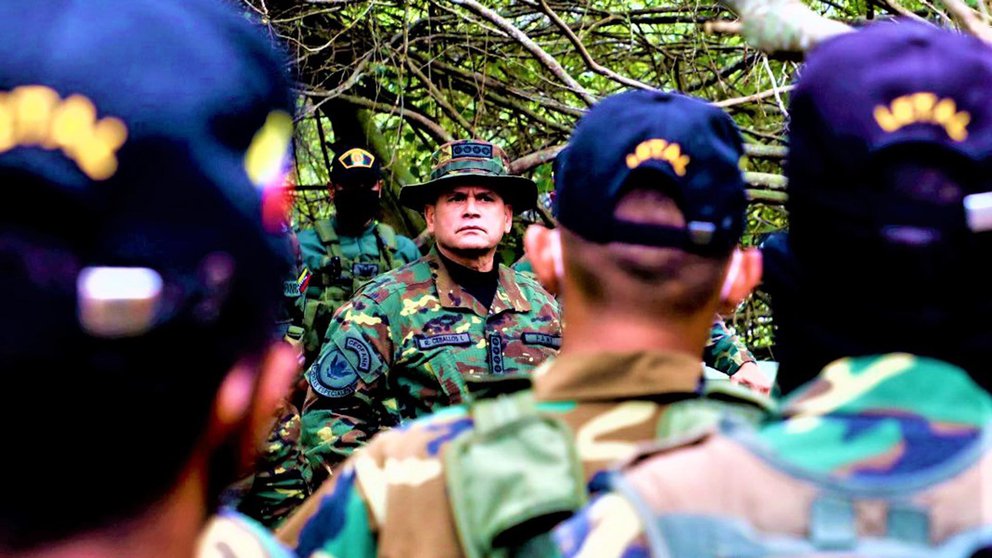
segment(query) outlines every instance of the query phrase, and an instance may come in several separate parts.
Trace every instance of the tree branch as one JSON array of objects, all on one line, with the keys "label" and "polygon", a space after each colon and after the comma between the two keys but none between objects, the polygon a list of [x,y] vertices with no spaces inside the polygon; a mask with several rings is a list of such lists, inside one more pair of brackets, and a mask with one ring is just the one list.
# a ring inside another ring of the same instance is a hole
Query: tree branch
[{"label": "tree branch", "polygon": [[441,126],[424,115],[411,109],[404,107],[382,104],[363,97],[348,95],[339,95],[337,98],[361,107],[368,108],[380,113],[393,114],[405,119],[415,125],[426,131],[438,144],[453,141],[453,136],[445,130]]},{"label": "tree branch", "polygon": [[779,88],[775,88],[750,95],[742,97],[727,99],[712,103],[716,106],[723,108],[744,104],[776,96],[782,93],[790,92],[794,88],[793,84]]},{"label": "tree branch", "polygon": [[475,0],[450,0],[454,4],[463,6],[494,24],[506,34],[516,40],[556,77],[589,106],[596,102],[596,97],[584,88],[568,74],[560,64],[549,54],[509,21],[490,9],[483,6]]},{"label": "tree branch", "polygon": [[520,157],[511,162],[510,167],[510,173],[520,175],[542,164],[552,161],[565,146],[559,145],[542,149]]},{"label": "tree branch", "polygon": [[[848,25],[820,16],[798,0],[720,0],[727,6],[740,16],[742,22],[741,33],[751,45],[768,53],[783,52],[803,52],[826,39],[839,34],[854,31]],[[880,0],[887,2],[896,0]]]},{"label": "tree branch", "polygon": [[645,89],[657,89],[655,87],[633,79],[628,78],[604,67],[596,62],[589,53],[583,44],[570,28],[547,4],[544,0],[540,0],[540,6],[542,10],[551,20],[565,35],[575,48],[590,69],[599,74],[607,77],[617,82],[634,88]]},{"label": "tree branch", "polygon": [[[982,22],[976,14],[965,3],[960,0],[941,0],[947,9],[967,32],[992,45],[992,28]],[[979,4],[983,0],[978,0]]]}]

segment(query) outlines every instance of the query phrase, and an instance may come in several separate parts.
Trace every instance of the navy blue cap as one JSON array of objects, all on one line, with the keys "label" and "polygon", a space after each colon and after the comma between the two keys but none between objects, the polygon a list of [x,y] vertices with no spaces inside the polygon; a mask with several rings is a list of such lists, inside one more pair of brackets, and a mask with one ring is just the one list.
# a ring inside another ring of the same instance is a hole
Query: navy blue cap
[{"label": "navy blue cap", "polygon": [[920,23],[903,21],[879,23],[823,43],[809,55],[791,102],[790,156],[787,168],[792,245],[810,245],[816,253],[827,243],[837,248],[899,245],[904,249],[943,245],[942,251],[974,233],[992,228],[992,202],[985,193],[992,189],[992,48],[978,39]]},{"label": "navy blue cap", "polygon": [[[80,298],[91,295],[114,301],[115,280],[124,296],[152,296],[155,309],[144,329],[159,327],[177,318],[205,325],[220,318],[234,300],[257,300],[258,309],[240,308],[244,322],[261,323],[263,310],[276,303],[288,255],[276,232],[280,227],[268,205],[285,170],[292,127],[293,100],[283,61],[267,37],[227,3],[210,0],[108,0],[97,2],[37,0],[30,2],[5,2],[0,11],[0,43],[13,46],[0,61],[0,182],[4,200],[0,207],[0,291],[8,298],[0,323],[3,351],[29,353],[37,343],[50,347],[79,334],[136,335],[143,327],[93,331],[78,322],[88,319]],[[82,272],[102,268],[149,270],[160,277],[141,290],[128,281],[143,275]],[[112,304],[97,311],[113,313]]]},{"label": "navy blue cap", "polygon": [[[660,247],[673,247],[700,254],[719,256],[728,254],[737,243],[744,228],[746,197],[739,161],[743,155],[742,143],[734,122],[725,112],[703,101],[679,94],[637,90],[610,96],[594,106],[579,123],[558,166],[556,185],[558,219],[563,226],[587,240],[598,243],[615,242]],[[684,215],[686,228],[635,223],[617,219],[614,215],[618,200],[635,184],[639,187],[655,185],[676,202]]]}]

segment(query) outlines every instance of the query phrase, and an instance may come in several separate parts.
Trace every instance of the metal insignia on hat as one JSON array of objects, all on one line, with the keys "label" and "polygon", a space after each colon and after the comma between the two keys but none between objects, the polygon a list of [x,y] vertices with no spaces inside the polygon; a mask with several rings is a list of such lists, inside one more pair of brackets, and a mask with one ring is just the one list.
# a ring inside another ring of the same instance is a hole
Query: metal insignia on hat
[{"label": "metal insignia on hat", "polygon": [[985,192],[966,196],[963,201],[965,209],[968,228],[974,232],[983,232],[992,230],[992,192]]},{"label": "metal insignia on hat", "polygon": [[147,268],[88,267],[82,270],[77,280],[78,319],[84,331],[96,337],[112,338],[137,336],[147,331],[153,326],[162,294],[163,282],[161,276],[154,270]]}]

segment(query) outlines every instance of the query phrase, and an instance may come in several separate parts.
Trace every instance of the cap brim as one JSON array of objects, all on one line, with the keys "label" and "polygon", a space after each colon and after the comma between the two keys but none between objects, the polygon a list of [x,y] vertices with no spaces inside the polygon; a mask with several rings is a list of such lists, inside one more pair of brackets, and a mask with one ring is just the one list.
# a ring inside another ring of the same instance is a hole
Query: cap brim
[{"label": "cap brim", "polygon": [[436,203],[437,198],[445,189],[457,186],[481,186],[491,188],[497,191],[507,204],[511,205],[515,214],[531,209],[536,206],[537,196],[537,186],[533,181],[525,177],[496,175],[472,174],[466,173],[447,176],[428,182],[404,186],[400,192],[399,201],[404,206],[417,211],[422,211],[425,205]]}]

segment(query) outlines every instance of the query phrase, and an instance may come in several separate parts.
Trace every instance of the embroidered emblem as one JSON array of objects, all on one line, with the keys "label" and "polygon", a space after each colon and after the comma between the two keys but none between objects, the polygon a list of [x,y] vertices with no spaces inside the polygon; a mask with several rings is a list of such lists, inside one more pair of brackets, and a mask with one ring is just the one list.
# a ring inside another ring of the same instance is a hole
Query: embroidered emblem
[{"label": "embroidered emblem", "polygon": [[345,347],[355,353],[358,358],[358,370],[362,372],[369,372],[371,368],[371,360],[372,362],[371,350],[365,343],[357,338],[351,337],[345,341]]},{"label": "embroidered emblem", "polygon": [[349,169],[358,167],[361,168],[372,168],[374,161],[374,156],[366,150],[358,148],[353,148],[343,153],[338,159],[344,168]]},{"label": "embroidered emblem", "polygon": [[873,114],[876,122],[882,130],[890,133],[913,124],[931,124],[943,127],[946,133],[952,140],[960,142],[966,140],[968,136],[967,126],[972,118],[967,111],[959,111],[954,100],[950,98],[938,99],[936,94],[925,92],[920,92],[895,98],[888,106],[880,105],[875,107]]},{"label": "embroidered emblem", "polygon": [[661,160],[669,163],[678,176],[684,176],[690,160],[689,155],[683,155],[681,147],[678,143],[670,143],[663,139],[650,139],[640,143],[633,152],[627,155],[626,162],[628,168],[632,169],[636,168],[648,160]]},{"label": "embroidered emblem", "polygon": [[309,383],[316,392],[327,397],[339,398],[349,395],[355,391],[359,378],[357,372],[342,354],[335,350],[324,354],[308,371]]},{"label": "embroidered emblem", "polygon": [[375,263],[354,263],[352,269],[353,276],[370,277],[375,276],[379,274],[379,265]]}]

